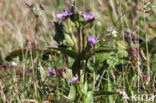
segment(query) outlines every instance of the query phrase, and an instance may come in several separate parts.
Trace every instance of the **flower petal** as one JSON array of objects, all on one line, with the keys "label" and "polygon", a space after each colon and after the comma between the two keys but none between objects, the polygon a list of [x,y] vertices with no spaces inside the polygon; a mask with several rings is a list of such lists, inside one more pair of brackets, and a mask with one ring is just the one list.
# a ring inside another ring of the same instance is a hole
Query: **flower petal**
[{"label": "flower petal", "polygon": [[56,15],[58,16],[57,17],[61,19],[65,19],[64,14],[60,13]]},{"label": "flower petal", "polygon": [[54,75],[56,75],[56,70],[54,69],[53,68],[51,73]]},{"label": "flower petal", "polygon": [[51,76],[50,75],[50,72],[46,72],[47,77]]},{"label": "flower petal", "polygon": [[96,40],[96,36],[94,34],[93,36],[89,36],[88,38],[88,42],[89,42],[91,46],[93,46],[100,41],[98,40]]},{"label": "flower petal", "polygon": [[57,17],[63,20],[67,17],[72,15],[73,13],[68,10],[67,10],[62,13],[57,14]]},{"label": "flower petal", "polygon": [[94,15],[91,13],[86,13],[86,11],[83,15],[84,19],[86,20],[90,20],[94,18]]},{"label": "flower petal", "polygon": [[78,76],[73,77],[75,76],[73,76],[69,81],[69,83],[73,83],[77,81],[78,80]]},{"label": "flower petal", "polygon": [[53,72],[52,71],[51,67],[48,67],[49,72]]}]

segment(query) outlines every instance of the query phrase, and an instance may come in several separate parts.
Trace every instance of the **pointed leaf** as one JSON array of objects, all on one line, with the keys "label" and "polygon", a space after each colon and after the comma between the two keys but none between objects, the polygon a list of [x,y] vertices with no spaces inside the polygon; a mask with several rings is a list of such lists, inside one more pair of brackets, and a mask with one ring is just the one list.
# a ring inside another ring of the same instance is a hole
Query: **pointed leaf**
[{"label": "pointed leaf", "polygon": [[113,52],[111,51],[117,52],[119,50],[111,48],[105,48],[101,47],[94,50],[84,51],[79,55],[81,56],[79,56],[81,60],[88,59],[92,56],[98,53],[102,53]]},{"label": "pointed leaf", "polygon": [[87,94],[87,103],[93,103],[93,91],[89,91]]},{"label": "pointed leaf", "polygon": [[74,100],[76,97],[76,89],[74,85],[73,84],[70,88],[70,92],[68,96],[69,99]]},{"label": "pointed leaf", "polygon": [[24,49],[18,49],[20,50],[15,50],[10,53],[9,54],[9,55],[5,57],[5,60],[8,61],[12,61],[14,58],[19,57],[21,61],[23,58],[23,54],[24,56],[27,55],[27,57],[30,57],[31,55],[32,52],[32,57],[35,58],[37,53],[38,56],[41,56],[43,60],[47,60],[49,55],[50,55],[55,52],[50,52],[52,51],[45,49],[47,50],[36,49],[32,49],[30,53],[30,50]]},{"label": "pointed leaf", "polygon": [[83,90],[84,94],[87,94],[88,87],[87,82],[85,82],[84,87],[84,92]]},{"label": "pointed leaf", "polygon": [[71,79],[73,75],[72,74],[72,70],[70,69],[66,69],[64,73],[63,71],[63,77],[68,80],[70,80]]},{"label": "pointed leaf", "polygon": [[54,46],[48,46],[48,48],[53,49],[60,51],[65,54],[71,57],[71,58],[75,58],[74,59],[78,57],[78,53],[72,50],[69,50],[66,48]]},{"label": "pointed leaf", "polygon": [[44,81],[45,81],[46,76],[46,72],[45,71],[41,65],[40,63],[39,65],[39,69],[41,76],[41,80]]},{"label": "pointed leaf", "polygon": [[63,25],[63,24],[56,21],[55,23],[54,21],[55,29],[55,33],[54,40],[57,41],[60,45],[60,41],[61,43],[65,38],[63,31],[64,30]]}]

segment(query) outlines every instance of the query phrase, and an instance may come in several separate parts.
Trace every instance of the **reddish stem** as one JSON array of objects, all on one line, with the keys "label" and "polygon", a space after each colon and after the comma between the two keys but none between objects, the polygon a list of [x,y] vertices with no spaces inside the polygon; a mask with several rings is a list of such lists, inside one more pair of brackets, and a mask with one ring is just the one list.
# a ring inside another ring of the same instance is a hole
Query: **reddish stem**
[{"label": "reddish stem", "polygon": [[[81,50],[81,32],[79,27],[78,29],[78,51],[80,54]],[[80,64],[81,66],[80,62],[81,62],[79,58],[78,61],[78,72],[79,82],[80,80],[80,66],[81,68]]]},{"label": "reddish stem", "polygon": [[82,48],[84,51],[85,43],[85,35],[83,33],[82,37],[82,41],[83,45],[82,43]]},{"label": "reddish stem", "polygon": [[81,36],[80,27],[78,30],[78,51],[80,54],[81,48]]}]

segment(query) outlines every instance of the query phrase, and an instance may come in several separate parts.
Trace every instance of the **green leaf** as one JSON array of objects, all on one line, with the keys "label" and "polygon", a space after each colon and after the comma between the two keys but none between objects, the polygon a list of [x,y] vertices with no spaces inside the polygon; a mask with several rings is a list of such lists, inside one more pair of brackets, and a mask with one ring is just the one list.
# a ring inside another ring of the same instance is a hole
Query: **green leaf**
[{"label": "green leaf", "polygon": [[117,54],[112,52],[107,60],[108,65],[109,63],[110,68],[112,67],[116,67],[114,66],[120,63],[119,60],[118,55]]},{"label": "green leaf", "polygon": [[79,21],[79,13],[76,13],[70,17],[72,19],[70,20],[74,22]]},{"label": "green leaf", "polygon": [[94,71],[94,67],[92,62],[88,62],[87,65],[87,71],[93,72]]},{"label": "green leaf", "polygon": [[66,69],[65,73],[64,71],[63,73],[63,77],[68,80],[70,80],[71,79],[73,75],[72,74],[72,70],[70,69]]},{"label": "green leaf", "polygon": [[70,92],[68,96],[69,99],[74,100],[76,97],[76,89],[74,85],[73,84],[70,88]]},{"label": "green leaf", "polygon": [[93,103],[93,91],[89,91],[87,94],[87,103]]},{"label": "green leaf", "polygon": [[37,55],[42,57],[43,60],[47,60],[49,56],[49,55],[53,53],[53,54],[55,53],[51,51],[46,49],[47,50],[35,49],[30,50],[24,49],[18,49],[20,50],[15,50],[10,53],[9,54],[9,55],[5,57],[6,62],[7,61],[11,61],[15,58],[19,57],[21,61],[23,58],[24,56],[25,58],[25,56],[29,58],[31,55],[32,53],[32,57],[35,58],[36,58]]},{"label": "green leaf", "polygon": [[82,95],[83,91],[82,93],[83,89],[82,91],[83,83],[79,82],[76,84],[76,88],[79,95]]},{"label": "green leaf", "polygon": [[74,62],[72,66],[72,70],[74,75],[77,73],[78,69],[78,59],[82,60],[86,60],[93,56],[94,55],[100,53],[108,53],[113,51],[117,52],[118,50],[117,49],[107,48],[103,48],[103,47],[95,49],[96,50],[89,50],[91,49],[88,45],[85,50],[86,51],[83,51],[78,55],[76,60]]},{"label": "green leaf", "polygon": [[126,45],[124,41],[117,41],[118,48],[126,50],[124,49],[126,49]]},{"label": "green leaf", "polygon": [[48,48],[60,51],[65,54],[72,58],[76,59],[77,57],[78,59],[78,53],[72,50],[69,50],[66,48],[55,46],[48,46]]},{"label": "green leaf", "polygon": [[39,65],[39,69],[41,76],[41,80],[44,81],[45,81],[46,76],[46,72],[45,71],[41,65],[40,63]]},{"label": "green leaf", "polygon": [[86,51],[88,50],[83,51],[80,55],[81,56],[79,56],[81,60],[89,59],[91,57],[96,54],[100,53],[104,53],[113,52],[111,51],[117,52],[118,50],[117,49],[109,48],[99,47],[101,48],[95,48],[97,49]]},{"label": "green leaf", "polygon": [[65,38],[64,33],[63,32],[64,28],[62,23],[54,22],[55,28],[55,33],[54,40],[58,42],[60,45],[61,41],[62,43]]},{"label": "green leaf", "polygon": [[119,58],[128,57],[128,52],[125,50],[122,49],[118,51],[118,54]]},{"label": "green leaf", "polygon": [[86,92],[88,93],[84,95],[82,97],[82,102],[85,103],[93,103],[93,91],[89,91],[90,92]]},{"label": "green leaf", "polygon": [[8,61],[12,61],[13,59],[14,58],[19,57],[21,61],[22,57],[22,54],[26,54],[26,50],[22,49],[24,50],[20,49],[19,50],[11,51],[13,52],[9,53],[9,55],[4,58]]},{"label": "green leaf", "polygon": [[[111,91],[112,89],[112,84],[109,76],[109,72],[108,75],[108,90]],[[109,98],[109,102],[112,103],[113,103],[113,98],[110,94]],[[108,71],[107,70],[107,72],[108,72]]]},{"label": "green leaf", "polygon": [[68,46],[73,47],[74,45],[74,43],[70,36],[71,35],[66,34],[65,37],[65,42]]},{"label": "green leaf", "polygon": [[105,53],[109,52],[113,52],[111,51],[117,52],[119,50],[111,48],[105,48],[101,47],[96,49],[95,49],[94,53],[104,53],[107,52]]},{"label": "green leaf", "polygon": [[84,91],[82,92],[85,94],[87,94],[88,86],[86,81],[83,88]]},{"label": "green leaf", "polygon": [[152,57],[151,59],[150,57],[151,66],[151,70],[154,75],[156,72],[156,68],[155,70],[156,66],[156,55],[155,53]]},{"label": "green leaf", "polygon": [[73,75],[77,74],[79,68],[78,67],[78,59],[76,59],[72,65],[71,70],[72,68]]},{"label": "green leaf", "polygon": [[80,82],[78,86],[80,87],[78,87],[80,92],[82,92],[79,94],[87,95],[88,86],[86,81],[85,84],[82,82]]}]

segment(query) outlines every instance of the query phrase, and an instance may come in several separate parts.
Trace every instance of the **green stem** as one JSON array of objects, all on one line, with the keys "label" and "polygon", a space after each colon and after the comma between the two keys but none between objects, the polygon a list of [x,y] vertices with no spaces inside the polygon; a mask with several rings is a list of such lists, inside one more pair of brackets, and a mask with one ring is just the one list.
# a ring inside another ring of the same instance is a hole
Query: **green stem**
[{"label": "green stem", "polygon": [[[71,48],[75,51],[76,50],[75,45]],[[73,41],[72,33],[70,36]]]},{"label": "green stem", "polygon": [[87,67],[88,61],[89,60],[86,60],[86,63],[84,69],[84,84],[86,80]]},{"label": "green stem", "polygon": [[80,54],[81,50],[81,32],[79,27],[78,32],[78,51]]}]

